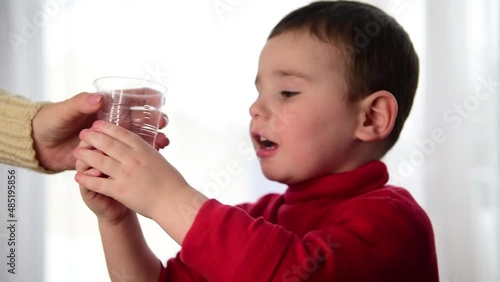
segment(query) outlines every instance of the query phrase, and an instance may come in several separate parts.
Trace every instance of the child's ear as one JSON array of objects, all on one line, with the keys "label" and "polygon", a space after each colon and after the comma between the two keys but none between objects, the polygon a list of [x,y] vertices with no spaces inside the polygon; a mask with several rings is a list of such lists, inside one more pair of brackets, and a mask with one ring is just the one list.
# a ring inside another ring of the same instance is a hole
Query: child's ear
[{"label": "child's ear", "polygon": [[394,96],[388,91],[378,91],[366,97],[360,101],[359,122],[356,132],[356,137],[360,140],[368,142],[382,140],[389,136],[394,126],[398,110],[397,102]]}]

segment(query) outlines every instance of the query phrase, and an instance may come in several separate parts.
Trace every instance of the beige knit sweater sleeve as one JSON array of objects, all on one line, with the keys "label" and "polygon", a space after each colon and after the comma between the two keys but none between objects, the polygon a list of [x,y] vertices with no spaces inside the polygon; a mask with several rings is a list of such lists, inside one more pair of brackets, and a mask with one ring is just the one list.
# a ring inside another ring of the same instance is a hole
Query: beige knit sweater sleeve
[{"label": "beige knit sweater sleeve", "polygon": [[4,89],[0,88],[0,162],[16,166],[28,168],[33,170],[47,172],[38,163],[33,145],[32,132],[32,119],[37,112],[44,103],[32,102],[25,98],[8,92]]}]

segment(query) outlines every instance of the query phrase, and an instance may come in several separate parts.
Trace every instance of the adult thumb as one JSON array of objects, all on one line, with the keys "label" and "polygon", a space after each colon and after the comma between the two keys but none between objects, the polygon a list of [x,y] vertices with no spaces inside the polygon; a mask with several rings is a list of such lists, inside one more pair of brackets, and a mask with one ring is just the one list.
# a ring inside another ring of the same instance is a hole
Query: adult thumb
[{"label": "adult thumb", "polygon": [[75,117],[84,114],[96,114],[102,106],[103,95],[96,93],[91,93],[83,92],[78,94],[73,97],[62,102],[67,116]]}]

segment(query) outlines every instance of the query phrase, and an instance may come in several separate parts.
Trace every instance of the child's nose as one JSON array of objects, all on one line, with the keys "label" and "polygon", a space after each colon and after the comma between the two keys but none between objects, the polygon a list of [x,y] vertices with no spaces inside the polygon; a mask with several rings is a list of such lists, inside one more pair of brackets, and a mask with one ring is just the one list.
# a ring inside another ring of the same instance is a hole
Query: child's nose
[{"label": "child's nose", "polygon": [[257,100],[250,106],[249,111],[250,114],[252,118],[262,117],[262,116],[264,113],[264,106],[262,101],[261,98],[257,98]]}]

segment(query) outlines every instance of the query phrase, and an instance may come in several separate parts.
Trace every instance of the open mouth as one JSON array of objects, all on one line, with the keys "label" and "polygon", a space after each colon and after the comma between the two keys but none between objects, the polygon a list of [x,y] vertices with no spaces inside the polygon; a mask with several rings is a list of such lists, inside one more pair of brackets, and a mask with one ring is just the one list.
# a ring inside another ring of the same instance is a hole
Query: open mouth
[{"label": "open mouth", "polygon": [[256,141],[259,146],[260,149],[270,150],[271,149],[275,149],[278,145],[274,142],[262,136],[254,136],[254,140]]}]

